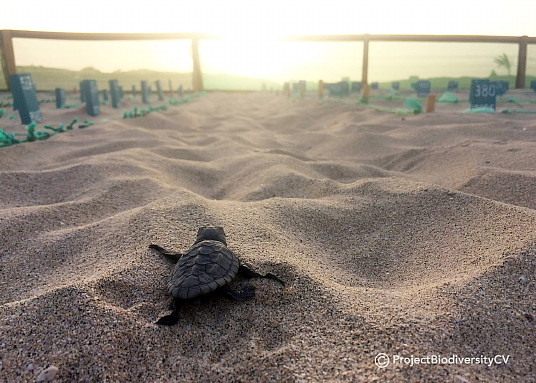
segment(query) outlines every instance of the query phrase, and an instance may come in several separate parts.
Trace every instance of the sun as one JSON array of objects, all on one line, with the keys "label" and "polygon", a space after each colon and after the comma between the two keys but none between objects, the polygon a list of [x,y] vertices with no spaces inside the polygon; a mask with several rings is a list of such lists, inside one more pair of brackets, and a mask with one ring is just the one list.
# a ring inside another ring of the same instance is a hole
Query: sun
[{"label": "sun", "polygon": [[264,22],[254,22],[256,13],[251,10],[241,19],[234,18],[237,9],[233,8],[220,7],[217,12],[212,12],[209,17],[210,22],[207,24],[212,26],[213,33],[218,36],[218,40],[206,40],[201,42],[200,49],[203,71],[225,73],[254,77],[267,77],[272,78],[281,72],[282,62],[280,52],[281,42],[278,41],[285,33],[277,28],[271,28]]}]

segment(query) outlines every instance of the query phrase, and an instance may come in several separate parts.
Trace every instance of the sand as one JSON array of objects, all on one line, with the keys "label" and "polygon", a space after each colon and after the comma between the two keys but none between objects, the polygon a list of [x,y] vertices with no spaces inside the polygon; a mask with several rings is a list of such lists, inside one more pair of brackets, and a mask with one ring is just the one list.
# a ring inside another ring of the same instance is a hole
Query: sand
[{"label": "sand", "polygon": [[[536,252],[536,120],[531,115],[476,115],[459,113],[468,105],[439,105],[436,113],[404,117],[333,101],[320,104],[313,95],[297,102],[270,93],[238,94],[211,93],[184,105],[136,119],[112,120],[118,113],[107,106],[96,120],[111,119],[91,127],[54,136],[48,140],[0,148],[0,382],[34,382],[41,371],[51,365],[58,368],[56,382],[535,382]],[[208,224],[224,226],[230,248],[260,272],[273,272],[287,282],[285,289],[272,280],[251,280],[258,293],[251,301],[235,302],[217,296],[198,307],[183,307],[176,327],[158,327],[153,322],[170,311],[166,283],[172,266],[147,247],[152,242],[181,252],[193,243],[198,227]],[[507,364],[394,364],[395,357],[481,357],[510,356]],[[49,111],[47,122],[69,121],[79,110]],[[374,362],[377,354],[386,352],[392,363],[382,370]]]}]

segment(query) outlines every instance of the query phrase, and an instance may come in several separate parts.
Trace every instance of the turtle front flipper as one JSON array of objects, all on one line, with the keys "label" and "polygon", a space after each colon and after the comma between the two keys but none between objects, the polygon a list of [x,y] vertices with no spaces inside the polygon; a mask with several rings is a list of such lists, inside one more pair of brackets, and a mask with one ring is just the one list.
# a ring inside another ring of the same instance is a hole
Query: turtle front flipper
[{"label": "turtle front flipper", "polygon": [[179,300],[175,298],[172,303],[172,310],[171,314],[162,317],[155,323],[158,325],[172,326],[178,323],[179,317],[179,313],[178,313],[180,305],[179,304]]},{"label": "turtle front flipper", "polygon": [[165,256],[168,260],[175,264],[178,262],[182,255],[182,253],[172,252],[169,251],[157,245],[153,244],[152,244],[148,246],[150,247],[148,248],[153,249],[157,251],[161,254]]},{"label": "turtle front flipper", "polygon": [[256,278],[260,278],[271,279],[277,281],[283,285],[285,287],[285,283],[279,278],[273,274],[272,273],[268,273],[264,275],[261,274],[255,271],[250,267],[244,264],[241,264],[238,271],[238,275],[246,279]]}]

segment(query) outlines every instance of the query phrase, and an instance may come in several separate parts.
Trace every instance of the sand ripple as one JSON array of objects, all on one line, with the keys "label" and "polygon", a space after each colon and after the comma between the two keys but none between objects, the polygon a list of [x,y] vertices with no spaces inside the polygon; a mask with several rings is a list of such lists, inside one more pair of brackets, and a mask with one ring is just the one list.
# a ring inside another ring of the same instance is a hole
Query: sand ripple
[{"label": "sand ripple", "polygon": [[[0,257],[0,375],[10,381],[34,381],[36,374],[26,369],[30,363],[40,369],[52,364],[59,367],[58,381],[174,382],[179,381],[368,381],[442,381],[456,375],[471,381],[525,381],[535,367],[530,348],[535,342],[534,315],[536,205],[534,201],[536,128],[527,116],[465,115],[446,111],[403,119],[354,106],[306,101],[293,102],[268,94],[231,95],[209,94],[186,105],[136,119],[103,123],[81,131],[61,134],[49,140],[1,149]],[[151,242],[182,251],[192,243],[197,227],[206,224],[223,225],[231,248],[259,270],[275,272],[288,282],[286,290],[268,280],[253,281],[259,291],[255,299],[242,304],[214,298],[201,307],[185,307],[178,327],[158,328],[152,323],[167,310],[166,280],[171,266],[146,248]],[[377,369],[372,360],[378,352],[424,355],[434,353],[474,356],[510,353],[514,361],[510,367],[452,366]]]}]

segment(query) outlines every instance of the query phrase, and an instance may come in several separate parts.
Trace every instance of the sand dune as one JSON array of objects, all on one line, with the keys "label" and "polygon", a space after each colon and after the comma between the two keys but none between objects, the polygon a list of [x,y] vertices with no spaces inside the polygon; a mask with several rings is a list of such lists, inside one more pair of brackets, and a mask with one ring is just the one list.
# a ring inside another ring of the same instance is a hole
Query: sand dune
[{"label": "sand dune", "polygon": [[[536,143],[536,123],[528,115],[470,115],[459,113],[459,106],[441,105],[437,113],[400,118],[354,105],[319,103],[313,98],[294,102],[269,94],[213,94],[204,95],[188,104],[134,119],[112,120],[114,112],[104,107],[102,118],[111,119],[83,130],[62,133],[47,140],[0,149],[0,257],[0,382],[31,382],[48,364],[59,367],[57,382],[297,381],[534,382],[535,307]],[[147,248],[150,242],[181,251],[192,244],[198,227],[209,223],[224,226],[230,248],[262,272],[273,271],[288,283],[286,289],[268,280],[254,280],[257,298],[241,303],[215,298],[200,307],[184,307],[178,326],[163,329],[153,323],[169,309],[166,282],[172,266]],[[508,365],[392,365],[380,370],[373,360],[379,354],[424,357],[431,355],[470,357],[511,355]],[[54,111],[49,118],[65,122],[81,111]]]}]

